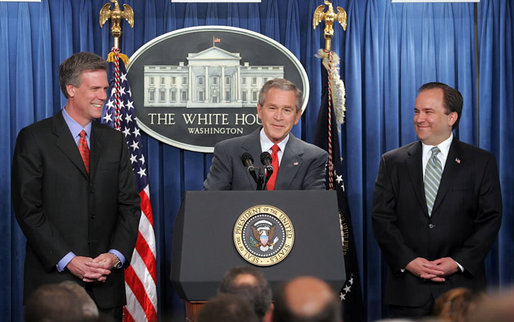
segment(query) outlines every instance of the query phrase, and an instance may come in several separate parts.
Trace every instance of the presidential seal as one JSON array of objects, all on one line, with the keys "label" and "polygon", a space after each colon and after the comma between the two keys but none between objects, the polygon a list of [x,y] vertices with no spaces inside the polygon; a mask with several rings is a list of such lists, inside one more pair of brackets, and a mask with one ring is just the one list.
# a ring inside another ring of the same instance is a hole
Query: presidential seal
[{"label": "presidential seal", "polygon": [[267,205],[258,205],[245,210],[238,218],[234,226],[233,235],[234,244],[239,254],[249,263],[259,266],[269,266],[277,264],[286,258],[292,249],[294,242],[294,228],[292,223],[288,216],[281,210],[273,206]]}]

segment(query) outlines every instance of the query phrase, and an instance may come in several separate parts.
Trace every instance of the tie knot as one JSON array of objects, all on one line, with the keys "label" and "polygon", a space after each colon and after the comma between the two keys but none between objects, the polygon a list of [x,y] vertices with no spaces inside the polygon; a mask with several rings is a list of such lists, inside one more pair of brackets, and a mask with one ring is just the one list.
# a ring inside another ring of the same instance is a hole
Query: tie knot
[{"label": "tie knot", "polygon": [[274,144],[271,149],[274,153],[278,152],[280,149],[278,145],[276,144]]},{"label": "tie knot", "polygon": [[436,146],[432,148],[431,149],[432,155],[430,156],[434,157],[437,156],[437,155],[440,151],[440,149]]},{"label": "tie knot", "polygon": [[83,130],[79,133],[79,135],[81,138],[85,138],[86,134],[86,132],[87,131]]}]

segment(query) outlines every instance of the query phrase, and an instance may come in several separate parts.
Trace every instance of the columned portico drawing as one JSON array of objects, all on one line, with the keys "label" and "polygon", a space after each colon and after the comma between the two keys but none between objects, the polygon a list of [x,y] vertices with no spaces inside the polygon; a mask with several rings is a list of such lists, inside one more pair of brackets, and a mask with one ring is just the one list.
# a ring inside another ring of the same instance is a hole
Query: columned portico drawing
[{"label": "columned portico drawing", "polygon": [[239,53],[232,53],[216,46],[212,46],[198,53],[188,53],[187,58],[187,67],[182,61],[177,65],[144,65],[144,106],[149,107],[163,107],[184,106],[188,108],[229,107],[237,108],[246,107],[256,107],[259,89],[268,79],[284,77],[284,66],[253,66],[246,62],[241,63],[242,58]]}]

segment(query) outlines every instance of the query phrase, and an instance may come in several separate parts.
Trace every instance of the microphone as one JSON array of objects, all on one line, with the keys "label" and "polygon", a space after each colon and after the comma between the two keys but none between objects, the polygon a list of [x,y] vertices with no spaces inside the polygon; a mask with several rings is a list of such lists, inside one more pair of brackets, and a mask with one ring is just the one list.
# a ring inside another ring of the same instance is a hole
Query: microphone
[{"label": "microphone", "polygon": [[262,152],[260,156],[261,163],[265,166],[266,170],[266,171],[270,171],[273,172],[272,159],[271,155],[267,152]]},{"label": "microphone", "polygon": [[241,159],[243,164],[248,170],[250,174],[256,183],[258,183],[258,181],[257,176],[255,171],[255,167],[253,163],[254,162],[253,158],[251,154],[247,152],[246,152],[242,154]]},{"label": "microphone", "polygon": [[264,186],[266,186],[273,172],[272,159],[271,155],[268,152],[264,151],[266,152],[262,152],[260,156],[261,163],[263,164],[266,171],[266,177],[264,182]]}]

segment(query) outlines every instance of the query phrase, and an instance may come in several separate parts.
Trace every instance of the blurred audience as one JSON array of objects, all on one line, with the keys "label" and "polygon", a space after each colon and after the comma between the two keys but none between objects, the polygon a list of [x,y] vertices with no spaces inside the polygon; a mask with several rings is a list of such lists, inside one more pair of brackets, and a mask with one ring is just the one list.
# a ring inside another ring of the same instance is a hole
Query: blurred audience
[{"label": "blurred audience", "polygon": [[204,306],[203,306],[198,315],[197,322],[243,322],[241,321],[250,322],[258,322],[259,319],[252,306],[246,298],[237,295],[229,294],[220,294],[210,299]]},{"label": "blurred audience", "polygon": [[25,322],[76,322],[97,321],[99,316],[97,307],[93,301],[82,287],[72,281],[69,281],[58,284],[50,284],[44,285],[39,288],[31,295],[26,304],[25,309]]},{"label": "blurred audience", "polygon": [[75,282],[71,281],[65,281],[58,284],[68,289],[73,292],[81,304],[82,308],[82,312],[85,318],[89,318],[93,320],[99,317],[99,311],[94,301],[82,287]]},{"label": "blurred audience", "polygon": [[261,271],[253,267],[247,266],[241,266],[239,267],[235,267],[227,271],[218,289],[218,294],[232,294],[244,297],[253,305],[254,310],[260,321],[271,321],[272,303],[272,290],[267,280]]},{"label": "blurred audience", "polygon": [[478,302],[483,296],[481,293],[476,293],[466,288],[454,288],[440,295],[436,300],[434,306],[434,316],[439,318],[441,321],[456,322],[463,322],[468,321],[469,314],[473,312]]},{"label": "blurred audience", "polygon": [[475,310],[469,316],[468,322],[488,322],[492,321],[497,322],[514,322],[514,289],[510,289],[510,290],[502,292],[498,294],[491,295],[483,299],[477,305]]},{"label": "blurred audience", "polygon": [[463,322],[468,321],[469,314],[474,311],[478,301],[484,296],[480,293],[476,293],[464,287],[459,287],[450,290],[440,295],[436,300],[434,306],[434,315],[442,321],[457,322]]},{"label": "blurred audience", "polygon": [[282,285],[276,294],[273,312],[273,322],[338,322],[342,321],[341,314],[341,304],[336,294],[327,283],[315,277],[305,276],[301,276],[293,279]]}]

